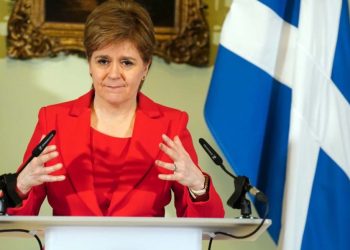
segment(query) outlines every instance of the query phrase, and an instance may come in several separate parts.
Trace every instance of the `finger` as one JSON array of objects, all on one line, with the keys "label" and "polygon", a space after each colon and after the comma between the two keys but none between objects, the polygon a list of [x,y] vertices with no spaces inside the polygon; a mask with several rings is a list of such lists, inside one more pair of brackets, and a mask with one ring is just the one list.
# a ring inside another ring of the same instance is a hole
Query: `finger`
[{"label": "finger", "polygon": [[46,154],[41,155],[38,157],[37,157],[39,162],[42,164],[43,164],[57,157],[60,154],[56,151],[51,152]]},{"label": "finger", "polygon": [[179,137],[180,136],[175,136],[174,138],[174,142],[178,150],[181,150],[183,152],[187,153],[187,152],[184,147]]},{"label": "finger", "polygon": [[179,147],[184,148],[182,143],[179,137],[179,136],[176,135],[174,138],[174,143]]},{"label": "finger", "polygon": [[176,151],[175,151],[166,145],[162,143],[160,143],[159,146],[162,151],[166,154],[173,160],[176,160],[174,159],[178,156],[177,155]]},{"label": "finger", "polygon": [[155,164],[156,162],[156,166],[157,165],[164,168],[169,170],[174,171],[175,169],[174,163],[168,163],[158,160],[156,160]]},{"label": "finger", "polygon": [[45,154],[56,150],[57,146],[56,148],[56,145],[50,145],[46,147],[41,154]]},{"label": "finger", "polygon": [[168,175],[170,174],[159,174],[158,177],[159,179],[164,180],[173,181],[177,180],[175,175],[173,174]]},{"label": "finger", "polygon": [[49,174],[58,170],[62,168],[63,165],[60,163],[58,163],[52,166],[43,168],[43,173],[45,174]]},{"label": "finger", "polygon": [[163,141],[165,142],[168,147],[176,149],[176,145],[173,140],[170,139],[167,135],[163,134],[162,137]]},{"label": "finger", "polygon": [[50,175],[44,175],[40,177],[41,181],[44,182],[54,182],[61,181],[65,180],[66,177],[63,175],[56,176]]}]

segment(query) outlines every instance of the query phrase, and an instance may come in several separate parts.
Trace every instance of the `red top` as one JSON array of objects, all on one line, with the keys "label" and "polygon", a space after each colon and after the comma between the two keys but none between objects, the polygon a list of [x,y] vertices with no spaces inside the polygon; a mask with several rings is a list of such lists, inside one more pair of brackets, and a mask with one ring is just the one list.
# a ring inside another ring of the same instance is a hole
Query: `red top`
[{"label": "red top", "polygon": [[97,201],[104,215],[106,215],[112,198],[113,193],[116,189],[118,185],[118,180],[126,158],[129,147],[130,138],[120,138],[107,135],[100,132],[93,128],[91,128],[91,139],[92,155],[91,153],[93,168],[94,185]]}]

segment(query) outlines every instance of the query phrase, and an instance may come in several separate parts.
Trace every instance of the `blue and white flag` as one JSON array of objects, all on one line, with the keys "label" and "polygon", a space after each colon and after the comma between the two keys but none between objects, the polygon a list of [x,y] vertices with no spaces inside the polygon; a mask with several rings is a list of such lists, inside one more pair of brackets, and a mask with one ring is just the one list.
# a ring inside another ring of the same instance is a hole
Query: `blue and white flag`
[{"label": "blue and white flag", "polygon": [[[350,40],[349,10],[347,0],[234,0],[224,23],[219,48],[205,107],[205,117],[210,131],[232,167],[237,174],[248,176],[252,184],[262,190],[269,197],[272,223],[269,232],[280,250],[314,250],[318,249],[333,250],[350,249]],[[262,212],[263,207],[256,207]]]}]

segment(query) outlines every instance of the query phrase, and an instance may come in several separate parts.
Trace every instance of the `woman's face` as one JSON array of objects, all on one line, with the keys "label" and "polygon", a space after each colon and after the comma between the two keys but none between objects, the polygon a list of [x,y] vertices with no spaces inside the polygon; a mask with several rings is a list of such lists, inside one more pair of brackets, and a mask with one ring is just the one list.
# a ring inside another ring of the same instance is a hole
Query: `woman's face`
[{"label": "woman's face", "polygon": [[135,102],[138,91],[143,77],[145,77],[148,71],[149,63],[144,63],[136,47],[129,41],[124,41],[116,44],[111,44],[93,52],[89,62],[89,69],[92,76],[94,89],[95,89],[95,99],[116,105]]}]

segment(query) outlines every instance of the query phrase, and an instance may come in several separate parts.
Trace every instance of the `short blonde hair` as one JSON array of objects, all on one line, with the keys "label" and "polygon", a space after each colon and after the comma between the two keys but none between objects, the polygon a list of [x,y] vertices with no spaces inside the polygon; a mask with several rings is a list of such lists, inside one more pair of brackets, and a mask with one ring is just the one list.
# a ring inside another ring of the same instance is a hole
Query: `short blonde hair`
[{"label": "short blonde hair", "polygon": [[93,52],[110,44],[121,42],[126,40],[132,42],[136,47],[145,63],[151,62],[155,44],[155,37],[153,24],[149,14],[141,5],[131,0],[111,0],[103,3],[95,8],[87,18],[84,31],[84,44],[88,60],[90,60]]}]

